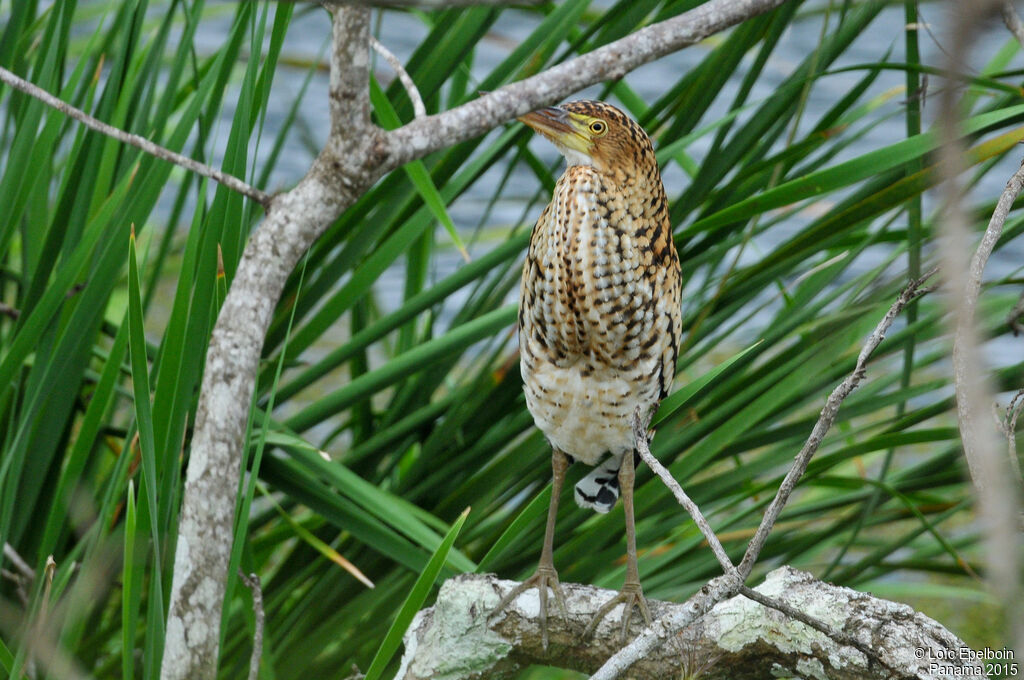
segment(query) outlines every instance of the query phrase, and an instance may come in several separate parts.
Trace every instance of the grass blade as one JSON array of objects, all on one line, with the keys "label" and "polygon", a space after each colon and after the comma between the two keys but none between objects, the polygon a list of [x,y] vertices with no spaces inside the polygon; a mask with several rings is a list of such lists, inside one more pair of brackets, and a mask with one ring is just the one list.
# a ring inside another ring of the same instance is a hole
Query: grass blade
[{"label": "grass blade", "polygon": [[365,680],[379,680],[401,642],[402,637],[410,624],[415,614],[421,607],[433,587],[435,581],[447,559],[447,555],[459,533],[470,511],[468,507],[454,523],[438,548],[434,553],[414,584],[377,652],[365,676]]}]

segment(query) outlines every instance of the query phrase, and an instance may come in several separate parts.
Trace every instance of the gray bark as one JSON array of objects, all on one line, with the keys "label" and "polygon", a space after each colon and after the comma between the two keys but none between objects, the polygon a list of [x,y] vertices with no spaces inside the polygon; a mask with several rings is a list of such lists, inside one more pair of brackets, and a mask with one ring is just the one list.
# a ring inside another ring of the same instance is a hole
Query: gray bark
[{"label": "gray bark", "polygon": [[[629,678],[699,677],[703,680],[755,680],[789,676],[838,680],[903,677],[930,680],[958,675],[983,678],[983,669],[972,659],[965,643],[933,620],[907,606],[816,580],[812,575],[785,566],[770,572],[756,591],[811,615],[875,651],[885,665],[782,613],[738,595],[718,603],[695,622],[642,655],[629,669]],[[531,664],[541,664],[594,674],[620,647],[617,610],[602,622],[592,640],[583,640],[579,633],[597,610],[615,592],[576,584],[564,584],[569,619],[549,618],[550,645],[546,651],[542,647],[536,590],[524,593],[488,624],[487,617],[503,595],[518,584],[488,575],[461,575],[444,583],[435,606],[419,612],[405,638],[405,651],[397,680],[471,680],[481,678],[509,678]],[[656,624],[691,605],[649,601]],[[639,622],[630,632],[631,637],[641,632]]]}]

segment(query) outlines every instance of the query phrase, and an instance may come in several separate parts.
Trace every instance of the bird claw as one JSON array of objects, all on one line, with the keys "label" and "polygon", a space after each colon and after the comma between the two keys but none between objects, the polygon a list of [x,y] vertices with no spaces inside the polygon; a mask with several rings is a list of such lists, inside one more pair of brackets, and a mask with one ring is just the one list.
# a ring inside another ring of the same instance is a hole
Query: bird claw
[{"label": "bird claw", "polygon": [[547,610],[548,588],[554,593],[555,599],[564,619],[568,622],[569,618],[564,595],[554,566],[540,565],[534,575],[518,585],[505,595],[488,616],[488,620],[497,614],[524,592],[531,588],[537,588],[540,602],[539,614],[543,649],[547,651],[549,643],[549,637],[547,623]]},{"label": "bird claw", "polygon": [[621,622],[621,643],[626,644],[627,634],[634,607],[640,610],[647,626],[651,625],[652,619],[642,588],[640,584],[627,582],[620,591],[607,602],[599,608],[584,631],[584,639],[590,638],[596,631],[597,626],[604,617],[616,606],[621,603],[625,605],[623,610]]}]

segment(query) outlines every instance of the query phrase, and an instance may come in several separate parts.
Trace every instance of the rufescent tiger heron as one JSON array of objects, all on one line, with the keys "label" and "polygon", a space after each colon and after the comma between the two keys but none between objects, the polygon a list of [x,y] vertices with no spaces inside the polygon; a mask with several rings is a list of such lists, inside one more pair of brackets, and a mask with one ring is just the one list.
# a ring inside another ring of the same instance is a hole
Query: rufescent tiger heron
[{"label": "rufescent tiger heron", "polygon": [[598,101],[576,101],[528,113],[519,119],[553,143],[564,154],[568,165],[532,232],[520,289],[519,334],[522,373],[527,407],[552,446],[553,485],[542,552],[536,573],[505,596],[493,613],[497,613],[528,588],[538,587],[543,645],[547,648],[547,592],[550,588],[564,617],[568,614],[551,554],[559,497],[568,465],[575,460],[596,467],[574,487],[576,503],[601,513],[611,511],[621,492],[625,511],[627,566],[623,590],[599,609],[584,634],[590,634],[602,618],[621,602],[623,638],[635,606],[650,624],[650,615],[638,577],[633,500],[635,442],[631,423],[636,410],[650,416],[673,383],[681,335],[681,271],[671,232],[668,204],[650,138],[638,124],[614,106]]}]

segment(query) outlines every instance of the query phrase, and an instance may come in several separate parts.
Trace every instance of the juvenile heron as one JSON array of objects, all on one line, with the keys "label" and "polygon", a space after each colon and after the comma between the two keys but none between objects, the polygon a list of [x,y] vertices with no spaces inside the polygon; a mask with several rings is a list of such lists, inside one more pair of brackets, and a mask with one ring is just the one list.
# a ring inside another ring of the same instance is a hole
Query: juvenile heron
[{"label": "juvenile heron", "polygon": [[633,507],[634,461],[633,415],[638,406],[643,414],[650,415],[672,386],[680,340],[681,271],[672,238],[667,200],[651,142],[641,126],[615,107],[599,101],[577,101],[528,113],[519,119],[553,143],[569,163],[532,232],[520,290],[519,329],[521,367],[528,410],[552,446],[553,485],[542,552],[536,573],[499,602],[496,613],[529,587],[539,588],[543,645],[547,647],[547,592],[550,587],[564,617],[566,605],[552,558],[554,528],[559,497],[569,462],[577,461],[596,467],[574,487],[576,503],[602,513],[610,511],[622,492],[625,514],[627,569],[622,591],[599,609],[587,629],[588,633],[616,604],[625,603],[622,619],[623,637],[634,607],[651,623],[638,575]]}]

